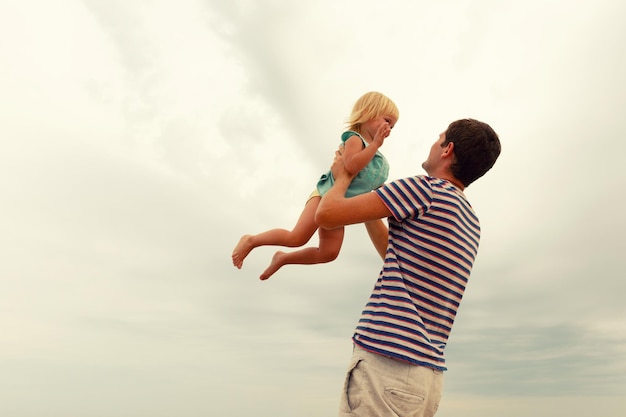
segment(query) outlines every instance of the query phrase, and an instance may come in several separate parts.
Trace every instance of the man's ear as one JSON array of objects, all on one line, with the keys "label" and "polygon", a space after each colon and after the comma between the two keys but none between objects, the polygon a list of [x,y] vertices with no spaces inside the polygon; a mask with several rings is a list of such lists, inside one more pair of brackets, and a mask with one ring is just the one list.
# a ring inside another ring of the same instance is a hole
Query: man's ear
[{"label": "man's ear", "polygon": [[449,142],[443,147],[443,151],[442,156],[445,157],[454,157],[454,142]]}]

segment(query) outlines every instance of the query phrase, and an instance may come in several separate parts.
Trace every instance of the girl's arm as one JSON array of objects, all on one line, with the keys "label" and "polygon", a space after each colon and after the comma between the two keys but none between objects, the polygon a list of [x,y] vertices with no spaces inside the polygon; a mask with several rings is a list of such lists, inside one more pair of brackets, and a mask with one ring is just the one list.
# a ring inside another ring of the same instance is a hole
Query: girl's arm
[{"label": "girl's arm", "polygon": [[344,164],[349,173],[356,174],[364,168],[372,159],[379,148],[383,143],[384,139],[389,135],[390,129],[389,124],[384,124],[377,131],[374,139],[365,149],[361,139],[356,135],[351,136],[345,143],[344,148],[345,148],[343,156]]}]

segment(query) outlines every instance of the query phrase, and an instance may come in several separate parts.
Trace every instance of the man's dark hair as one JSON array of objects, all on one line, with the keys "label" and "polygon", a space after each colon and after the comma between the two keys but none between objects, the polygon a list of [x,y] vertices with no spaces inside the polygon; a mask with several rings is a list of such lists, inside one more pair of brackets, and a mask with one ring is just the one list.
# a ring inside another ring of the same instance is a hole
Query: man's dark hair
[{"label": "man's dark hair", "polygon": [[450,142],[454,142],[454,150],[455,160],[451,167],[452,173],[466,187],[489,171],[495,163],[501,151],[501,147],[498,135],[495,132],[488,124],[474,119],[461,119],[451,123],[446,131],[445,141],[442,146],[446,146]]}]

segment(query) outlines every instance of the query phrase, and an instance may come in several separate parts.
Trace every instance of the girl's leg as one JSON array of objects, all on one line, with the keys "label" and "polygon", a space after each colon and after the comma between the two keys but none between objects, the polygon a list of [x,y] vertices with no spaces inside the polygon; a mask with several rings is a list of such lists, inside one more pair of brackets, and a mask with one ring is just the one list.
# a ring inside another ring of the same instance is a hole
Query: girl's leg
[{"label": "girl's leg", "polygon": [[284,229],[274,229],[255,235],[243,235],[232,253],[233,265],[241,269],[244,260],[251,250],[259,246],[274,245],[289,247],[298,247],[307,243],[318,228],[314,220],[315,213],[322,197],[317,196],[309,199],[306,204],[295,226],[291,231]]},{"label": "girl's leg", "polygon": [[332,261],[338,256],[342,245],[344,234],[344,227],[329,230],[319,228],[319,247],[312,247],[303,249],[288,253],[280,251],[276,252],[268,268],[261,274],[260,279],[265,280],[267,279],[283,266],[287,264],[313,264],[324,263]]}]

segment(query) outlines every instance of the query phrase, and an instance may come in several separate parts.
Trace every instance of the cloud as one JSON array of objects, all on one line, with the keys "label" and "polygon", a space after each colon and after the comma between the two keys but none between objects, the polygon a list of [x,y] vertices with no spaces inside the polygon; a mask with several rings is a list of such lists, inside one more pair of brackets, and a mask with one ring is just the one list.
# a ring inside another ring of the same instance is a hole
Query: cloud
[{"label": "cloud", "polygon": [[391,162],[391,178],[417,174],[431,142],[455,118],[474,117],[489,122],[501,136],[504,151],[493,171],[465,191],[483,222],[480,253],[448,348],[447,388],[440,414],[497,415],[521,413],[530,400],[537,415],[589,415],[590,403],[606,408],[604,415],[621,415],[626,331],[619,318],[623,316],[620,239],[625,231],[622,219],[620,113],[626,99],[622,78],[626,56],[617,46],[625,31],[619,20],[625,5],[612,1],[571,5],[564,16],[561,3],[437,2],[366,4],[357,1],[292,4],[279,1],[257,2],[70,2],[62,8],[36,1],[3,3],[0,15],[0,87],[4,94],[0,104],[0,190],[2,194],[2,311],[4,376],[0,382],[9,399],[0,407],[5,415],[88,413],[95,408],[112,416],[124,411],[136,415],[248,415],[320,415],[334,412],[350,352],[350,337],[381,265],[361,225],[348,227],[342,253],[333,264],[284,267],[266,283],[257,280],[276,248],[255,248],[239,271],[230,263],[230,254],[241,234],[294,225],[316,180],[327,168],[353,102],[367,90],[383,91],[398,103],[402,117],[382,150]]}]

